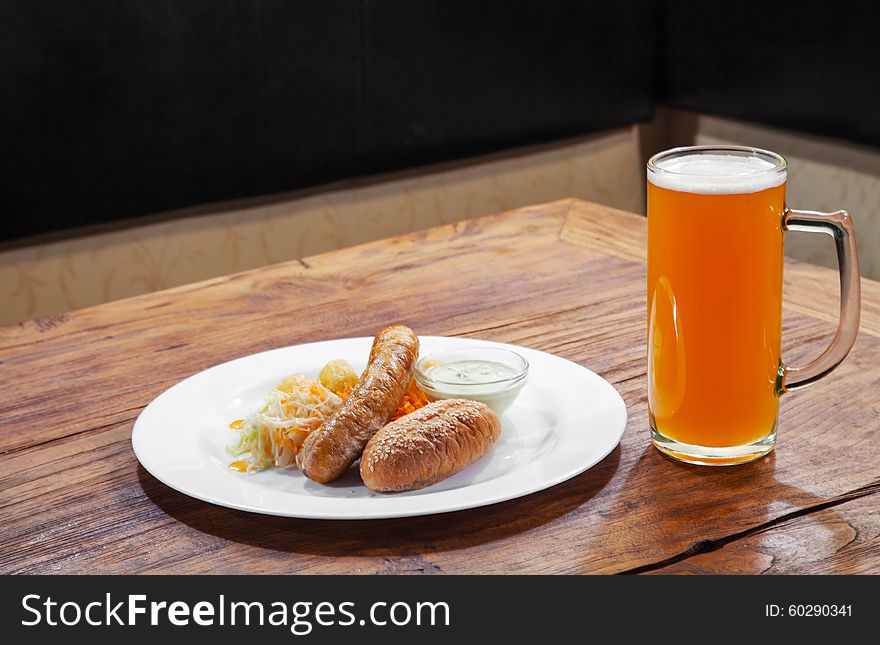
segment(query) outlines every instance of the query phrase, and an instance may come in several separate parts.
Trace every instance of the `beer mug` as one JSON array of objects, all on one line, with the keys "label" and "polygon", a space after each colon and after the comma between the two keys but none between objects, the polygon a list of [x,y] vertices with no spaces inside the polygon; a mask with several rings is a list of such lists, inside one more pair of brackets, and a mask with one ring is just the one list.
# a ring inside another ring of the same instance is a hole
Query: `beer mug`
[{"label": "beer mug", "polygon": [[[860,305],[859,268],[852,220],[847,212],[823,213],[790,209],[785,206],[787,163],[780,155],[760,149],[729,146],[699,146],[668,150],[652,157],[647,164],[648,267],[648,395],[650,431],[654,445],[663,453],[687,463],[721,465],[744,463],[765,455],[776,446],[779,397],[787,391],[803,388],[828,374],[845,358],[857,337]],[[785,366],[781,358],[783,235],[788,230],[826,233],[834,237],[838,256],[841,288],[839,325],[831,345],[811,363],[803,367]]]}]

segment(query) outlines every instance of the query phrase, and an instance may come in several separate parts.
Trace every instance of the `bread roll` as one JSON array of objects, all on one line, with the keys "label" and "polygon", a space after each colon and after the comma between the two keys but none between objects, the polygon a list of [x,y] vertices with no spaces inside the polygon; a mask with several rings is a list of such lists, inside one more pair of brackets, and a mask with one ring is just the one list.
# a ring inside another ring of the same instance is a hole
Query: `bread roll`
[{"label": "bread roll", "polygon": [[387,425],[376,433],[367,444],[361,457],[360,472],[366,487],[378,492],[392,492],[419,489],[443,480],[479,459],[499,437],[501,425],[498,416],[484,403],[460,399],[449,399],[434,402]]}]

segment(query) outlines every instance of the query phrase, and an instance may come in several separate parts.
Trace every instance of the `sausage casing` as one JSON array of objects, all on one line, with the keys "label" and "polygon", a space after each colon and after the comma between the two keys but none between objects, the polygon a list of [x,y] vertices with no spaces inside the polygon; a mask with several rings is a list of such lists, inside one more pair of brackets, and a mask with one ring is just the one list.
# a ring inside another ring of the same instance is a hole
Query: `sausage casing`
[{"label": "sausage casing", "polygon": [[326,483],[339,477],[358,459],[370,438],[387,423],[397,408],[412,378],[419,351],[419,340],[410,327],[395,325],[383,329],[375,337],[366,369],[336,412],[316,430],[307,437],[297,457],[297,463],[308,478],[320,483]]}]

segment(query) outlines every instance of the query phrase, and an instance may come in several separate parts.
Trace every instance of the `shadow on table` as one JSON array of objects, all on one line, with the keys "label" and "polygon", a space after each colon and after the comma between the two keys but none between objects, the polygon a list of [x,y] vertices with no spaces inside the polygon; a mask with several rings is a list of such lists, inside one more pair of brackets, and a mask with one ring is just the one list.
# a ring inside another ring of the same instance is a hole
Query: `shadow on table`
[{"label": "shadow on table", "polygon": [[139,464],[137,470],[140,486],[147,497],[168,515],[198,531],[231,541],[283,552],[331,556],[402,557],[467,548],[501,539],[539,527],[584,505],[607,485],[617,470],[620,459],[619,445],[601,462],[584,473],[552,488],[525,497],[480,508],[422,517],[378,520],[308,520],[260,515],[225,508],[198,501],[171,489],[154,478]]}]

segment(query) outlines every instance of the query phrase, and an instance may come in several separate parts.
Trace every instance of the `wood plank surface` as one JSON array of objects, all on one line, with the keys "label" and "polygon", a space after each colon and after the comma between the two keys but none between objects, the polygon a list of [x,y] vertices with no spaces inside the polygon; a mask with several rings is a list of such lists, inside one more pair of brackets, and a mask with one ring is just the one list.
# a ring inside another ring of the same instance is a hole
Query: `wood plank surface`
[{"label": "wood plank surface", "polygon": [[841,575],[846,574],[880,574],[880,496],[871,492],[811,513],[784,519],[776,524],[738,535],[717,543],[700,543],[688,557],[653,568],[648,572],[654,574],[749,574],[757,572],[772,574],[795,574],[804,572]]},{"label": "wood plank surface", "polygon": [[[0,572],[172,572],[533,573],[877,571],[876,509],[880,472],[880,285],[863,279],[863,330],[850,357],[834,374],[807,390],[783,396],[778,451],[757,463],[725,469],[687,467],[664,458],[649,443],[646,414],[644,218],[575,200],[565,200],[478,219],[0,329],[0,365],[5,376],[0,400]],[[483,509],[413,519],[339,522],[264,517],[212,506],[183,496],[155,480],[139,466],[129,445],[133,420],[150,400],[183,377],[220,362],[273,347],[337,337],[366,335],[399,320],[422,334],[457,335],[511,342],[557,354],[593,369],[616,386],[627,404],[629,419],[621,445],[596,467],[552,489]],[[802,363],[823,350],[835,328],[838,287],[835,272],[800,263],[786,265],[784,355],[789,363]],[[816,557],[799,557],[811,540],[821,541]]]}]

